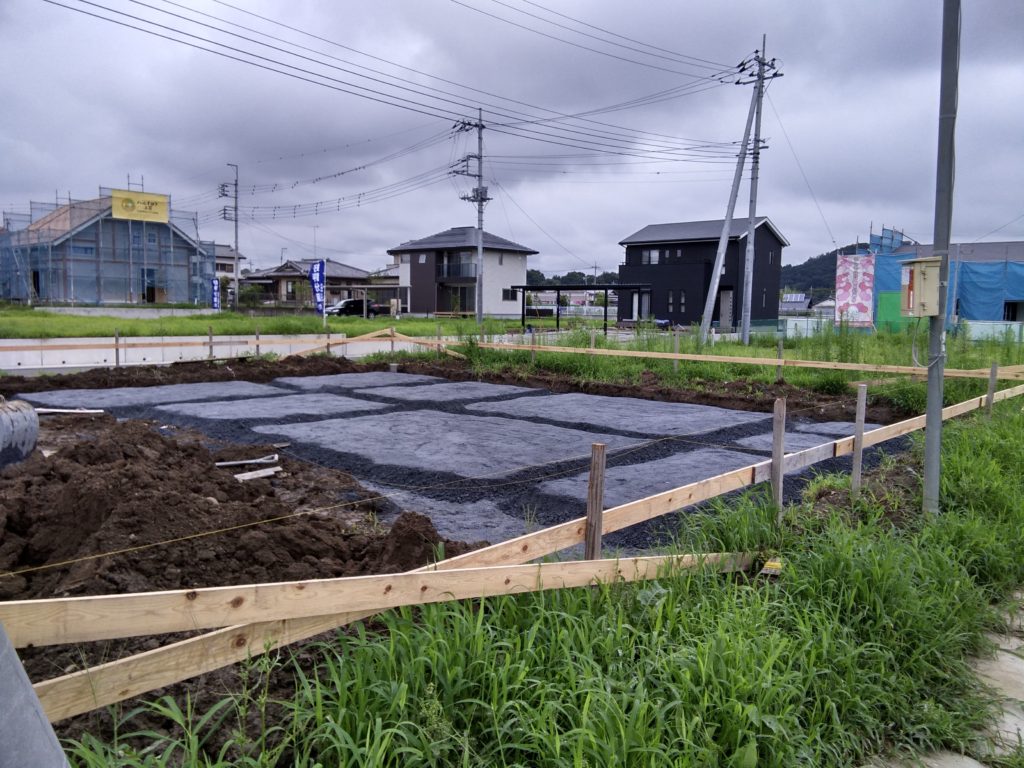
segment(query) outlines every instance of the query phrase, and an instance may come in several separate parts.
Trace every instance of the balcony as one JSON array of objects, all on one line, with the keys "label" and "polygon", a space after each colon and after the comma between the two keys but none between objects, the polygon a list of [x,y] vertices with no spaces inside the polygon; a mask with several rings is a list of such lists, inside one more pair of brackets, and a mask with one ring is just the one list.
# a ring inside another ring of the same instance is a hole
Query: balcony
[{"label": "balcony", "polygon": [[475,280],[476,276],[476,264],[472,263],[442,263],[437,265],[436,274],[437,281],[466,280]]}]

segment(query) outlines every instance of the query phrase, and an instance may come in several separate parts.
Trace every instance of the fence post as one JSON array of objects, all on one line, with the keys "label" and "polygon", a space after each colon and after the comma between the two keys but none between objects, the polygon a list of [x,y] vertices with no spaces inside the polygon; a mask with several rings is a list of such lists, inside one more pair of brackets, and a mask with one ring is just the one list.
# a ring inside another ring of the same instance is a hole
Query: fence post
[{"label": "fence post", "polygon": [[214,355],[213,328],[212,330],[212,325],[208,327],[209,359],[213,359]]},{"label": "fence post", "polygon": [[773,500],[778,509],[778,522],[781,522],[782,514],[784,467],[784,444],[786,413],[786,398],[777,398],[774,405],[771,477]]},{"label": "fence post", "polygon": [[260,336],[260,332],[258,326],[255,329],[255,348],[256,356],[259,357],[261,353]]},{"label": "fence post", "polygon": [[867,388],[867,384],[858,384],[853,454],[853,462],[851,480],[851,498],[856,499],[859,495],[861,489],[864,433]]},{"label": "fence post", "polygon": [[780,338],[777,344],[777,359],[781,362],[777,365],[776,372],[776,383],[779,384],[784,383],[784,377],[782,361],[784,357],[784,341]]},{"label": "fence post", "polygon": [[596,344],[596,329],[591,329],[590,334],[590,349],[594,351]]},{"label": "fence post", "polygon": [[[680,341],[679,338],[679,332],[677,328],[673,330],[673,353],[677,355],[679,354]],[[679,359],[673,359],[673,372],[678,374],[679,368]]]},{"label": "fence post", "polygon": [[331,332],[328,330],[326,333],[326,351],[328,355],[331,355]]},{"label": "fence post", "polygon": [[600,559],[602,542],[604,487],[604,479],[606,463],[606,444],[600,443],[593,443],[592,449],[591,465],[588,486],[587,508],[585,528],[585,559],[590,560]]},{"label": "fence post", "polygon": [[119,330],[115,328],[114,343],[114,349],[115,367],[119,367],[120,363],[120,339]]},{"label": "fence post", "polygon": [[441,325],[439,322],[437,325],[437,341],[438,343],[436,347],[437,355],[439,358],[442,357],[442,345],[441,347],[442,331]]},{"label": "fence post", "polygon": [[392,326],[390,329],[389,327],[390,337],[390,353],[393,355],[395,351],[395,342],[394,338],[395,330]]},{"label": "fence post", "polygon": [[531,329],[531,365],[535,365],[536,361],[536,331]]},{"label": "fence post", "polygon": [[998,362],[993,362],[991,366],[986,399],[986,404],[988,416],[991,417],[993,408],[997,384],[998,370]]}]

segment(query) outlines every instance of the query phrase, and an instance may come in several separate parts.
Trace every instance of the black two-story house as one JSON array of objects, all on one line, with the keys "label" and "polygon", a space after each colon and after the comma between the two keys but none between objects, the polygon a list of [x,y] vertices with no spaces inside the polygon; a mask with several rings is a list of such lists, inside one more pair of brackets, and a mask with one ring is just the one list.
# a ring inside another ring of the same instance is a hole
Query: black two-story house
[{"label": "black two-story house", "polygon": [[[625,261],[619,266],[619,282],[625,284],[650,284],[650,290],[618,292],[618,320],[659,319],[683,326],[700,322],[711,280],[723,219],[649,225],[619,242],[625,249]],[[751,322],[761,324],[778,318],[780,273],[782,249],[790,244],[767,217],[758,217],[755,229],[755,247],[752,286]],[[713,318],[724,332],[741,324],[743,277],[748,218],[732,220]]]}]

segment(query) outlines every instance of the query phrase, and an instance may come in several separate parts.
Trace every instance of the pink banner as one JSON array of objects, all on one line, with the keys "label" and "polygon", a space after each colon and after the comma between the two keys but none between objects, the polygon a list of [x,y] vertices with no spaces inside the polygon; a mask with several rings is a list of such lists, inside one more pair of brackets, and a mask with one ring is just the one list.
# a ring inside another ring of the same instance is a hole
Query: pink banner
[{"label": "pink banner", "polygon": [[874,275],[875,267],[875,255],[839,255],[837,259],[836,276],[836,296],[835,319],[837,323],[843,321],[852,326],[873,326]]}]

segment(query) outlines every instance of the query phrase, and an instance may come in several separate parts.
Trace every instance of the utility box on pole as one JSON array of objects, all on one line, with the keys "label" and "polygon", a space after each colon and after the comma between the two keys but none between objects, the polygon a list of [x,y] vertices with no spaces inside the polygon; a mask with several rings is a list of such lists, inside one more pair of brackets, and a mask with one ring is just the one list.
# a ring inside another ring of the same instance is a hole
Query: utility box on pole
[{"label": "utility box on pole", "polygon": [[901,314],[905,317],[931,317],[939,314],[939,294],[941,258],[922,258],[902,262],[901,281]]}]

